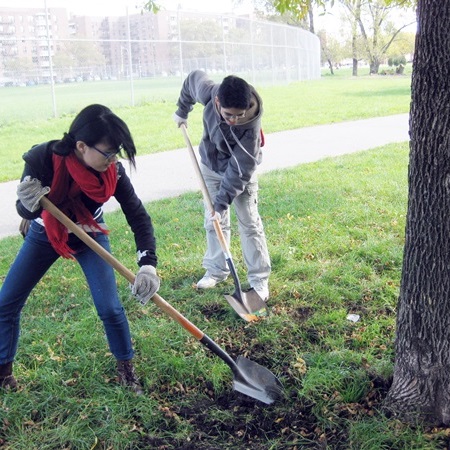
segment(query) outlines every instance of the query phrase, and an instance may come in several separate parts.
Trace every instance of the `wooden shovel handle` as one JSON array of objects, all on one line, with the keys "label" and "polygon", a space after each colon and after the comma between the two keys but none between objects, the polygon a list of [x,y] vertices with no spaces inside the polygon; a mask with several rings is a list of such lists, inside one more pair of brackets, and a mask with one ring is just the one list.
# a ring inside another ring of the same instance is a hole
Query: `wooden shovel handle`
[{"label": "wooden shovel handle", "polygon": [[[211,214],[214,214],[214,207],[205,182],[198,163],[194,150],[187,132],[186,126],[182,123],[180,127],[184,137],[197,177],[199,181],[204,201],[207,207]],[[214,220],[213,223],[219,242],[224,253],[227,259],[231,259],[231,255],[225,238],[222,229],[218,220]]]},{"label": "wooden shovel handle", "polygon": [[191,159],[198,179],[203,196],[205,202],[211,214],[215,213],[214,212],[214,208],[206,185],[197,160],[194,150],[187,132],[186,126],[182,123],[180,127],[183,134],[186,144],[188,148]]},{"label": "wooden shovel handle", "polygon": [[[134,284],[135,274],[126,267],[101,246],[80,227],[78,226],[48,199],[45,195],[40,201],[42,207],[48,211],[65,226],[84,242],[90,248],[108,263],[131,283]],[[200,340],[205,336],[203,332],[192,323],[160,296],[155,292],[151,300],[162,310],[176,321],[192,335],[197,339]]]}]

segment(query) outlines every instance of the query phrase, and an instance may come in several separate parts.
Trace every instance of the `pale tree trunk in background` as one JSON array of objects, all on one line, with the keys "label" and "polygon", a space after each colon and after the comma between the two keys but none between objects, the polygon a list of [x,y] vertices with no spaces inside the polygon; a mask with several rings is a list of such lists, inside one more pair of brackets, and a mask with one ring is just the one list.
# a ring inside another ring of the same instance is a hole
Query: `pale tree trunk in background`
[{"label": "pale tree trunk in background", "polygon": [[357,31],[358,27],[358,22],[360,21],[361,9],[361,0],[357,0],[355,4],[354,16],[352,20],[352,75],[357,77],[358,71],[358,52],[357,47],[358,35]]},{"label": "pale tree trunk in background", "polygon": [[331,75],[334,75],[333,64],[331,60],[331,59],[328,58],[327,61],[330,71]]},{"label": "pale tree trunk in background", "polygon": [[450,425],[450,0],[419,0],[417,9],[418,27],[413,68],[410,131],[409,195],[403,267],[397,319],[396,353],[393,382],[385,402],[386,410],[405,422],[420,422],[431,425]]},{"label": "pale tree trunk in background", "polygon": [[309,31],[314,34],[315,34],[314,21],[314,13],[313,8],[310,1],[309,2],[308,12],[309,22]]}]

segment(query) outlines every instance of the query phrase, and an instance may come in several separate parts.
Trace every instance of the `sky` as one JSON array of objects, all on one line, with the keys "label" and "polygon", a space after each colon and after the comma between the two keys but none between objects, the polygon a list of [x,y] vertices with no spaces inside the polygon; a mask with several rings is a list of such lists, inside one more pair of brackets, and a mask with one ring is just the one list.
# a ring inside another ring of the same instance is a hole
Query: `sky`
[{"label": "sky", "polygon": [[[107,2],[102,2],[90,0],[0,0],[0,7],[27,7],[31,8],[42,7],[47,3],[47,7],[63,7],[76,14],[97,16],[114,15],[126,15],[126,10],[127,6],[130,14],[141,10],[135,7],[145,2],[138,0],[110,0]],[[209,12],[228,13],[234,10],[232,0],[160,0],[156,2],[166,9],[173,10],[177,8],[178,4],[182,5],[183,9],[198,10],[205,12]]]},{"label": "sky", "polygon": [[[142,5],[146,0],[108,0],[108,2],[104,2],[92,0],[0,0],[0,7],[26,7],[30,8],[43,7],[47,4],[47,7],[63,7],[72,13],[79,15],[102,16],[123,16],[127,14],[127,6],[129,14],[140,12],[140,8],[136,8],[136,5]],[[245,13],[252,10],[252,0],[241,0],[243,5],[237,8],[233,6],[233,0],[155,0],[165,9],[172,10],[176,10],[180,3],[184,10],[195,10],[204,12],[225,13],[235,12],[236,13]],[[315,26],[317,30],[322,29],[326,29],[332,34],[339,34],[340,23],[338,11],[335,9],[325,16],[319,16],[315,18]],[[404,31],[414,31],[414,29],[408,29]]]}]

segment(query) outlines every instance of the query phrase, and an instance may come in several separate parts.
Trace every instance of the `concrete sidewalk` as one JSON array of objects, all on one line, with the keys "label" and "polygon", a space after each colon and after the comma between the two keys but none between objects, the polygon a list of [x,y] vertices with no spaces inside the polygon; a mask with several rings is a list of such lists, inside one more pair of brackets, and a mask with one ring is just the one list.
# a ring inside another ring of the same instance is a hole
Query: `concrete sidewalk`
[{"label": "concrete sidewalk", "polygon": [[[263,173],[321,159],[373,148],[391,143],[409,141],[409,114],[403,114],[377,118],[304,128],[266,135],[263,160],[258,172]],[[137,170],[129,174],[136,191],[143,203],[179,195],[189,191],[199,191],[199,185],[187,149],[182,149],[137,157]],[[0,183],[0,238],[19,234],[18,227],[20,220],[15,208],[17,181]],[[105,211],[113,211],[119,207],[114,198],[105,205]],[[173,132],[179,132],[175,127]]]}]

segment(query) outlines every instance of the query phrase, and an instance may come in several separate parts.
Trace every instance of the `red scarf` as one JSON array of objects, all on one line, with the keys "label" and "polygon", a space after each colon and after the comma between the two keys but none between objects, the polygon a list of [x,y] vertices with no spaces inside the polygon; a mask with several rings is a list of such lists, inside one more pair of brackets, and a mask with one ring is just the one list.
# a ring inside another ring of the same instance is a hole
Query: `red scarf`
[{"label": "red scarf", "polygon": [[[73,152],[69,156],[65,157],[53,154],[53,160],[54,176],[48,198],[69,217],[75,216],[78,223],[90,226],[104,233],[108,232],[101,228],[81,200],[80,196],[82,192],[94,201],[104,204],[114,194],[117,182],[117,169],[115,164],[111,164],[105,172],[101,172],[99,177],[83,165]],[[68,245],[68,229],[48,212],[44,210],[42,214],[48,239],[56,252],[64,258],[73,259],[74,252]]]}]

